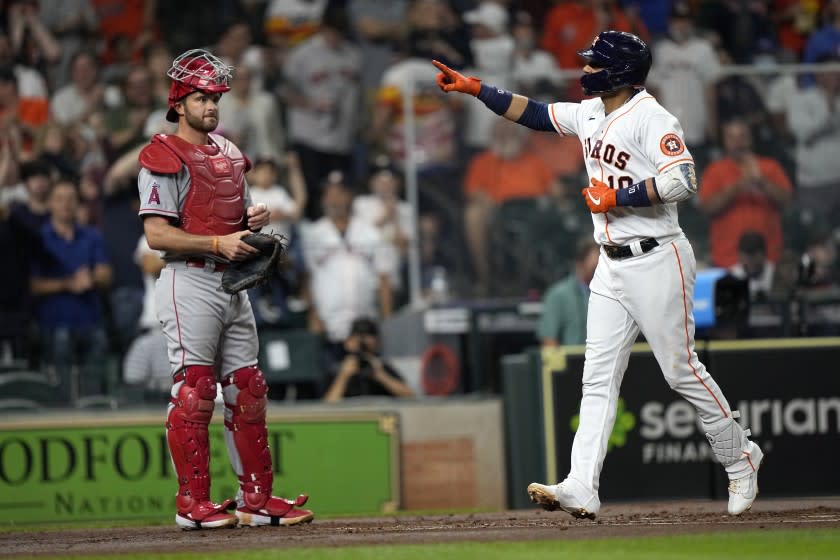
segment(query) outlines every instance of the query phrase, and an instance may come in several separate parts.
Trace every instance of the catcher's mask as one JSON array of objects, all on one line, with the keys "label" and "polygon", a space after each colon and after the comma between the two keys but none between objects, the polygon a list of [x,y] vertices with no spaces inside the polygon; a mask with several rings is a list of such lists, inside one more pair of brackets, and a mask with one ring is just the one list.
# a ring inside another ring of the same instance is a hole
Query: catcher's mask
[{"label": "catcher's mask", "polygon": [[175,104],[189,94],[198,91],[205,93],[223,93],[230,90],[230,83],[233,73],[233,67],[227,65],[211,53],[201,49],[191,49],[176,57],[166,75],[172,79],[168,100],[169,109],[166,115],[167,121],[174,123],[178,122],[178,114],[174,108]]}]

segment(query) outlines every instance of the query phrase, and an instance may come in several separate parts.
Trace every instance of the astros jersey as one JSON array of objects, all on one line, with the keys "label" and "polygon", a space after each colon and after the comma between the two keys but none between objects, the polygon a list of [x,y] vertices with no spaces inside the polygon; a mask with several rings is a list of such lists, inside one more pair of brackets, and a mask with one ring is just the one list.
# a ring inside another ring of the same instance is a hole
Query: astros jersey
[{"label": "astros jersey", "polygon": [[[588,175],[614,188],[626,188],[650,177],[654,177],[674,165],[694,161],[685,146],[682,129],[676,118],[668,112],[646,91],[640,90],[621,107],[605,116],[603,101],[599,98],[588,99],[580,103],[557,102],[548,107],[554,128],[562,135],[577,135],[581,142]],[[668,203],[639,208],[617,207],[606,213],[592,214],[595,240],[602,244],[624,245],[650,237],[659,238],[677,235],[681,231],[678,220],[676,203]]]}]

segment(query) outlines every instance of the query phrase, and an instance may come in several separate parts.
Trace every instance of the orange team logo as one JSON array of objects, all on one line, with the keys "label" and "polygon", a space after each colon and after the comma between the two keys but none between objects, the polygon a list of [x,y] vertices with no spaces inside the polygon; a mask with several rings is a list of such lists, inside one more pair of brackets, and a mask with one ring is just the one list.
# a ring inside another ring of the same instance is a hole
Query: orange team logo
[{"label": "orange team logo", "polygon": [[683,153],[685,149],[683,142],[675,133],[669,133],[662,137],[660,144],[660,148],[663,154],[670,156],[677,156]]},{"label": "orange team logo", "polygon": [[161,201],[159,195],[159,187],[155,182],[151,188],[150,195],[147,204],[155,204],[160,205]]}]

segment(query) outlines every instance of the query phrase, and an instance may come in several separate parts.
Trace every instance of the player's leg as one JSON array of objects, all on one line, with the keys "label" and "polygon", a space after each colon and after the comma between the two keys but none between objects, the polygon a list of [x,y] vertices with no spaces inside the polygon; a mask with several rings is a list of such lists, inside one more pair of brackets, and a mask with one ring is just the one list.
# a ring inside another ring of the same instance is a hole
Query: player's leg
[{"label": "player's leg", "polygon": [[632,310],[651,347],[669,385],[695,407],[716,457],[725,466],[730,482],[729,513],[738,514],[749,508],[757,492],[757,471],[763,457],[761,449],[748,439],[749,432],[740,426],[720,388],[699,359],[694,349],[694,328],[693,305],[696,266],[693,251],[687,240],[683,238],[666,245],[640,258],[632,265],[638,269],[632,277],[651,279],[637,281],[643,287],[635,291],[629,299],[634,306]]},{"label": "player's leg", "polygon": [[592,284],[593,290],[589,299],[586,348],[578,428],[573,443],[571,455],[571,469],[567,478],[561,483],[551,486],[531,484],[528,489],[531,500],[550,510],[560,508],[577,517],[594,518],[600,507],[598,495],[600,473],[606,455],[608,442],[615,420],[619,390],[629,358],[631,348],[640,330],[619,300],[602,294],[614,294],[609,287],[611,262],[603,262],[606,257],[602,256]]},{"label": "player's leg", "polygon": [[221,322],[213,292],[206,292],[206,281],[201,270],[167,267],[162,272],[156,287],[156,304],[158,316],[162,324],[173,375],[171,398],[167,411],[167,441],[179,484],[177,499],[176,524],[185,529],[234,527],[238,519],[228,512],[236,507],[231,499],[218,504],[210,501],[209,440],[208,427],[212,417],[216,392],[216,381],[213,363]]},{"label": "player's leg", "polygon": [[301,508],[309,497],[303,494],[292,500],[273,496],[273,469],[266,422],[267,393],[268,389],[263,375],[257,366],[258,342],[256,328],[250,304],[245,291],[231,297],[228,321],[221,342],[222,387],[225,404],[225,437],[230,461],[240,481],[240,489],[237,495],[237,515],[240,524],[253,526],[268,525],[292,525],[310,521],[314,518],[312,512]]},{"label": "player's leg", "polygon": [[179,484],[176,520],[177,526],[188,529],[231,527],[236,525],[236,517],[227,512],[235,507],[233,500],[226,500],[219,505],[210,501],[209,442],[208,428],[212,415],[216,393],[216,382],[213,366],[188,366],[176,374],[167,416],[167,440]]},{"label": "player's leg", "polygon": [[174,373],[189,364],[214,364],[219,346],[219,336],[222,331],[227,310],[227,294],[218,291],[219,277],[202,269],[187,267],[180,263],[172,263],[163,269],[155,287],[155,303],[157,316],[162,325],[162,331],[166,339],[170,363]]}]

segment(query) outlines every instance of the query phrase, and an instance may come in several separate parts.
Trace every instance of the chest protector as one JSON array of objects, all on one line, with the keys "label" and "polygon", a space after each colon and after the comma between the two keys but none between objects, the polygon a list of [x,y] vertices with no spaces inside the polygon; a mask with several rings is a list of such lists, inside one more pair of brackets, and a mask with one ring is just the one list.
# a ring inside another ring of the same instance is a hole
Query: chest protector
[{"label": "chest protector", "polygon": [[209,135],[211,145],[195,145],[173,135],[157,134],[152,139],[152,144],[160,143],[174,153],[189,170],[191,182],[181,214],[180,228],[189,233],[201,235],[225,235],[245,229],[244,220],[245,174],[250,167],[249,161],[233,143],[218,135]]}]

